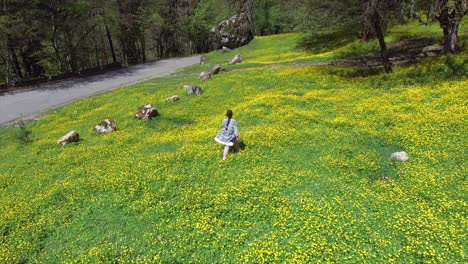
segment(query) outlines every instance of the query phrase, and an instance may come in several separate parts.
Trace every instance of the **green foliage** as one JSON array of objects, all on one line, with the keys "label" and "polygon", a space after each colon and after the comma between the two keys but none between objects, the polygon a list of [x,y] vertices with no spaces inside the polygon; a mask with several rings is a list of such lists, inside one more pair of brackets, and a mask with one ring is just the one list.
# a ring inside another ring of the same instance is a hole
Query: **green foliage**
[{"label": "green foliage", "polygon": [[30,129],[22,118],[21,117],[17,124],[18,128],[17,132],[16,137],[21,143],[26,144],[30,143],[31,142],[31,138],[30,137],[32,133],[32,130]]},{"label": "green foliage", "polygon": [[288,32],[295,30],[299,22],[294,21],[301,12],[298,10],[294,10],[293,8],[299,6],[293,1],[285,3],[283,1],[269,0],[261,0],[259,1],[254,1],[254,26],[256,35],[261,35],[261,36],[281,33]]},{"label": "green foliage", "polygon": [[449,74],[464,76],[468,76],[468,57],[463,60],[460,59],[449,55],[450,56],[446,56],[446,62],[447,68],[451,71]]},{"label": "green foliage", "polygon": [[200,2],[194,12],[194,14],[191,18],[190,29],[191,37],[194,41],[195,46],[195,50],[199,53],[206,52],[209,46],[207,41],[209,37],[209,31],[216,23],[217,16],[214,12],[215,9],[213,7],[215,4],[213,0],[200,1]]}]

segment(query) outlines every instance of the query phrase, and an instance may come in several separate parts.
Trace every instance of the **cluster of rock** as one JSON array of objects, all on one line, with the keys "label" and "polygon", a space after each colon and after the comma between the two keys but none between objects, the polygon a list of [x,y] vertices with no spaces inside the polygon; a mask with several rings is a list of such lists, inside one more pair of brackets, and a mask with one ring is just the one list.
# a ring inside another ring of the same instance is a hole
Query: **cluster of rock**
[{"label": "cluster of rock", "polygon": [[[209,41],[212,49],[220,49],[222,53],[229,52],[238,47],[248,44],[253,38],[253,34],[247,17],[244,13],[234,16],[229,19],[222,21],[218,26],[211,29],[210,34]],[[147,104],[138,108],[134,114],[135,118],[145,121],[151,120],[153,118],[159,116],[158,110],[150,104]],[[116,125],[115,120],[105,119],[93,127],[93,131],[97,133],[110,133],[116,130]],[[200,73],[199,80],[206,81],[212,78],[212,76],[223,72],[227,72],[230,70],[221,66],[221,64],[217,64],[209,71],[204,71]],[[57,141],[57,144],[62,145],[74,142],[78,142],[80,138],[79,134],[75,131],[71,131]],[[203,93],[200,86],[193,84],[188,84],[183,86],[188,95],[195,95],[199,96]],[[233,59],[229,61],[229,66],[244,61],[240,54],[236,54]],[[166,102],[173,103],[181,99],[177,94],[166,98]],[[205,55],[200,57],[200,65],[204,65],[208,59]]]},{"label": "cluster of rock", "polygon": [[[216,50],[220,49],[221,53],[231,52],[234,49],[247,44],[253,39],[253,34],[249,19],[246,14],[242,13],[241,14],[235,15],[230,18],[220,22],[218,26],[211,28],[209,34],[208,45],[210,50]],[[199,76],[200,81],[206,81],[211,79],[213,75],[215,75],[221,72],[226,72],[230,70],[222,67],[221,65],[217,64],[209,71],[202,71]],[[229,61],[229,66],[244,61],[240,54],[236,54],[233,59]],[[204,54],[200,59],[200,65],[204,65],[208,59]]]},{"label": "cluster of rock", "polygon": [[400,64],[428,57],[434,57],[439,55],[442,51],[443,47],[438,45],[432,45],[423,48],[413,49],[411,49],[407,51],[403,54],[397,54],[389,57],[389,61],[393,63],[394,64]]},{"label": "cluster of rock", "polygon": [[[134,117],[140,120],[145,121],[151,120],[151,119],[160,115],[158,111],[154,106],[150,104],[146,104],[138,108],[134,113]],[[97,133],[110,133],[116,131],[116,121],[109,119],[105,119],[93,127],[93,131]],[[76,142],[80,140],[79,134],[75,131],[71,131],[58,140],[57,143],[59,145],[65,145],[69,143]],[[196,95],[198,96],[202,94],[202,89],[198,86],[193,84],[183,85],[183,89],[187,91],[187,95]],[[167,102],[173,103],[181,99],[178,95],[174,95],[167,98],[166,99]]]},{"label": "cluster of rock", "polygon": [[[215,64],[210,71],[202,71],[199,76],[199,79],[202,81],[206,81],[213,78],[212,77],[212,76],[223,72],[229,72],[230,70],[221,66],[221,64]],[[236,54],[229,62],[230,66],[231,65],[242,62],[244,60],[240,54]]]},{"label": "cluster of rock", "polygon": [[[440,55],[442,51],[443,47],[437,44],[424,47],[415,48],[407,50],[402,51],[398,51],[399,48],[406,45],[414,45],[415,40],[410,39],[396,42],[388,45],[388,50],[392,51],[389,60],[391,63],[396,65],[410,62],[429,57],[435,57]],[[379,58],[381,54],[378,52],[370,52],[364,59],[366,67],[378,67],[382,64]]]},{"label": "cluster of rock", "polygon": [[207,71],[202,71],[199,76],[199,79],[202,81],[206,81],[212,78],[212,76],[222,72],[226,72],[231,71],[228,69],[223,67],[219,64],[216,64],[209,72]]},{"label": "cluster of rock", "polygon": [[[104,119],[104,120],[100,122],[93,127],[93,131],[97,133],[107,133],[114,132],[116,129],[116,124],[114,120],[106,119]],[[80,135],[75,131],[71,131],[65,135],[58,140],[57,143],[58,145],[62,145],[62,146],[67,144],[80,141]]]}]

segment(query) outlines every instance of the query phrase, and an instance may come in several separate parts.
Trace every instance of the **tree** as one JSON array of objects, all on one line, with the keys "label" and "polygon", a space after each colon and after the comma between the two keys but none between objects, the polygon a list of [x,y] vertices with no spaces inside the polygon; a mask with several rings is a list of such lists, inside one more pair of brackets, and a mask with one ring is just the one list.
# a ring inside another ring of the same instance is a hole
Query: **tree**
[{"label": "tree", "polygon": [[356,0],[332,0],[328,1],[314,0],[309,0],[309,11],[313,21],[313,25],[319,28],[323,28],[330,32],[339,32],[343,34],[356,33],[361,32],[362,39],[365,41],[371,37],[376,37],[379,43],[382,63],[386,72],[391,74],[392,70],[391,64],[388,58],[388,54],[385,39],[385,33],[388,21],[394,16],[399,14],[401,1],[397,0],[368,0],[364,1]]},{"label": "tree", "polygon": [[443,30],[444,40],[442,54],[453,54],[456,52],[458,37],[458,28],[460,23],[464,16],[467,12],[467,0],[435,0],[434,4],[435,8],[435,17],[439,22]]},{"label": "tree", "polygon": [[143,37],[142,33],[142,22],[141,17],[143,0],[117,0],[119,14],[120,40],[122,53],[122,57],[124,60],[123,64],[127,66],[127,63],[134,64],[144,61],[142,60],[143,48],[139,45],[139,41],[141,43]]},{"label": "tree", "polygon": [[392,67],[388,57],[388,53],[387,48],[385,41],[385,28],[389,17],[392,11],[397,10],[398,1],[386,0],[368,0],[365,15],[366,13],[366,19],[368,26],[377,38],[379,43],[382,63],[387,74],[392,72]]},{"label": "tree", "polygon": [[209,47],[209,30],[215,25],[216,21],[216,16],[215,11],[213,8],[214,4],[214,0],[201,0],[198,4],[191,19],[190,26],[190,39],[194,43],[193,47],[193,51],[200,53],[207,52]]},{"label": "tree", "polygon": [[253,0],[229,0],[232,6],[237,7],[238,13],[246,13],[248,21],[249,21],[250,29],[251,33],[255,32],[254,23]]},{"label": "tree", "polygon": [[431,24],[433,21],[434,17],[435,5],[437,1],[438,0],[431,0],[429,4],[429,7],[427,17],[427,24]]},{"label": "tree", "polygon": [[34,2],[29,0],[11,0],[9,1],[3,0],[0,20],[2,25],[0,27],[2,30],[1,34],[4,41],[3,45],[4,55],[6,65],[5,70],[5,79],[8,85],[13,85],[27,78],[33,78],[39,76],[43,73],[43,69],[38,63],[40,59],[37,53],[41,48],[41,34],[38,30],[37,22],[34,18]]}]

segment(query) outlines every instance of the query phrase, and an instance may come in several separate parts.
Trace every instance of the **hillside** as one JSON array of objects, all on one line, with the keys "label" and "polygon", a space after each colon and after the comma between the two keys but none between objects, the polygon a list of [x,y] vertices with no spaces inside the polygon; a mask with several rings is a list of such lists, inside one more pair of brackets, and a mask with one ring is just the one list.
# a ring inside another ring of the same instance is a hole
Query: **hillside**
[{"label": "hillside", "polygon": [[[296,48],[303,34],[284,34],[257,38],[249,45],[234,51],[243,55],[245,62],[229,67],[226,62],[235,54],[214,52],[207,54],[209,64],[190,67],[169,77],[152,80],[83,100],[52,111],[39,120],[27,123],[25,130],[31,131],[30,142],[24,143],[17,139],[22,129],[10,127],[0,128],[0,243],[0,262],[18,263],[93,262],[174,262],[178,263],[283,262],[310,263],[417,262],[456,263],[465,260],[467,240],[466,121],[467,105],[466,52],[450,57],[425,58],[412,63],[396,65],[393,74],[387,75],[382,70],[323,65],[378,49],[375,42],[360,46],[357,41],[317,52]],[[228,108],[233,110],[245,148],[222,162],[222,147],[213,140]],[[134,110],[147,103],[153,104],[162,115],[146,123],[133,118]],[[91,128],[105,117],[116,120],[118,131],[105,135],[95,134]],[[200,82],[197,74],[220,62],[231,71],[213,76],[212,80]],[[394,42],[422,34],[409,27],[393,31],[388,40]],[[55,141],[71,130],[80,132],[81,142],[58,147]],[[190,83],[199,84],[203,90],[202,96],[187,96],[181,86]],[[409,153],[409,162],[393,162],[388,159],[393,152],[403,150]],[[177,94],[182,98],[174,103],[166,103],[165,98]],[[430,34],[430,38],[439,41],[441,36]],[[383,176],[390,177],[388,181],[379,180]]]}]

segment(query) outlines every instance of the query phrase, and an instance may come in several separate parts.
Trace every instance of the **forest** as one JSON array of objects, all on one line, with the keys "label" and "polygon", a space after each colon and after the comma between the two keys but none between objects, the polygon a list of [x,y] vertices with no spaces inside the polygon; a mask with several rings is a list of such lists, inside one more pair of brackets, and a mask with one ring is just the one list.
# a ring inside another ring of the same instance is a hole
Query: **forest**
[{"label": "forest", "polygon": [[3,87],[19,85],[38,80],[49,80],[112,68],[153,61],[163,58],[208,52],[211,46],[207,44],[210,29],[223,20],[240,13],[247,14],[253,35],[259,36],[289,32],[308,32],[311,39],[317,38],[335,42],[345,38],[361,38],[363,42],[376,37],[379,41],[382,63],[388,73],[392,71],[388,58],[385,40],[385,32],[388,25],[394,23],[403,24],[410,20],[416,19],[423,23],[439,23],[444,34],[443,53],[455,53],[458,46],[463,45],[457,38],[458,27],[467,10],[466,0],[333,0],[329,1],[311,0],[115,0],[104,1],[83,0],[3,0],[0,12],[0,81]]}]

